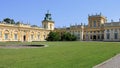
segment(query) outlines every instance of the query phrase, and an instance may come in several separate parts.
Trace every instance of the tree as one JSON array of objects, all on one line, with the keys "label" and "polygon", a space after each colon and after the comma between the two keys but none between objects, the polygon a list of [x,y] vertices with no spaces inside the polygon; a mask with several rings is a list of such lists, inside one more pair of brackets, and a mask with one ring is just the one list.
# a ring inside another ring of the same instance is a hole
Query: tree
[{"label": "tree", "polygon": [[71,34],[67,32],[63,33],[61,37],[61,41],[76,41],[77,37],[76,39],[76,36]]},{"label": "tree", "polygon": [[20,24],[19,20],[17,23],[16,21],[16,24]]},{"label": "tree", "polygon": [[76,41],[76,36],[71,34],[67,32],[61,34],[57,32],[50,32],[48,36],[49,37],[45,39],[48,41]]},{"label": "tree", "polygon": [[2,20],[8,24],[15,24],[15,21],[14,20],[9,18],[6,18]]},{"label": "tree", "polygon": [[33,25],[30,27],[39,27],[37,25]]},{"label": "tree", "polygon": [[48,41],[59,41],[60,39],[60,34],[57,32],[50,32],[48,36],[49,37],[45,39]]}]

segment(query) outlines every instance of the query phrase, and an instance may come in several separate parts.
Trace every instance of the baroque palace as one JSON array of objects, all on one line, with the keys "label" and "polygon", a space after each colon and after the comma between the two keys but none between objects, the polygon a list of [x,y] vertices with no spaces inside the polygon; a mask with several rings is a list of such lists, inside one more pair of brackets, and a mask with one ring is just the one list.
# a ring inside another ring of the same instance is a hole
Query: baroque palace
[{"label": "baroque palace", "polygon": [[84,41],[120,41],[120,20],[117,22],[113,22],[113,19],[111,22],[107,22],[107,20],[105,16],[104,16],[100,13],[101,14],[92,15],[88,15],[88,25],[83,25],[81,22],[81,25],[71,25],[70,27],[62,28],[58,28],[54,31],[63,32],[70,32],[70,33],[75,35],[77,38],[77,40]]},{"label": "baroque palace", "polygon": [[42,28],[40,27],[32,26],[28,24],[19,23],[17,24],[7,24],[6,22],[2,21],[0,24],[0,41],[23,41],[21,42],[25,41],[29,42],[36,41],[45,41],[46,38],[50,31],[54,30],[54,21],[52,21],[51,15],[48,11],[45,15],[45,17],[43,21],[42,22]]},{"label": "baroque palace", "polygon": [[100,13],[101,14],[92,15],[88,16],[88,25],[83,25],[81,22],[81,25],[71,25],[70,27],[62,28],[55,28],[54,30],[54,23],[55,25],[54,21],[52,21],[51,15],[48,11],[45,15],[45,17],[43,21],[42,22],[42,27],[30,26],[32,25],[20,23],[16,24],[8,24],[5,22],[4,21],[0,22],[0,40],[1,42],[10,41],[21,41],[21,42],[25,41],[29,42],[36,41],[45,41],[46,37],[47,38],[50,31],[60,32],[60,33],[64,32],[68,32],[75,35],[77,38],[77,40],[82,41],[120,41],[120,20],[119,22],[115,22],[111,21],[112,22],[107,22],[107,20],[105,16],[104,16]]}]

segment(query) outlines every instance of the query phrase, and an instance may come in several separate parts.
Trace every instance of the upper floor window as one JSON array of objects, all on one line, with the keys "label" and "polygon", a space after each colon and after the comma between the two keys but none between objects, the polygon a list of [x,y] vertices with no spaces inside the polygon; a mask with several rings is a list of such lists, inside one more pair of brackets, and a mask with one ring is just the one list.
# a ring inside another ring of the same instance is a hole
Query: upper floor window
[{"label": "upper floor window", "polygon": [[98,27],[100,27],[100,23],[98,23]]},{"label": "upper floor window", "polygon": [[92,23],[90,23],[90,27],[92,27]]},{"label": "upper floor window", "polygon": [[50,24],[50,29],[52,29],[52,24]]},{"label": "upper floor window", "polygon": [[96,27],[96,21],[94,21],[94,27]]}]

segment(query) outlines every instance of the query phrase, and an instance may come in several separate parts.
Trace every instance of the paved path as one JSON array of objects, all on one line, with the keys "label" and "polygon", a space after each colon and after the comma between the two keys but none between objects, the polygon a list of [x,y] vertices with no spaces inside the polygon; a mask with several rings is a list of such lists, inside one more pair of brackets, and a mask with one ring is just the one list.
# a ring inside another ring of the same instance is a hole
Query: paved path
[{"label": "paved path", "polygon": [[114,57],[102,63],[97,65],[98,66],[92,67],[95,68],[120,68],[120,54],[118,55],[117,55]]}]

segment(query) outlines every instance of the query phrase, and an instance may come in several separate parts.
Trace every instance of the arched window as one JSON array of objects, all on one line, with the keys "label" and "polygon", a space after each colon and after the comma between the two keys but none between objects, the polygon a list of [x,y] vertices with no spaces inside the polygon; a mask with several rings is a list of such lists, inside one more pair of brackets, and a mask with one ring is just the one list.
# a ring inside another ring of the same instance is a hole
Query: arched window
[{"label": "arched window", "polygon": [[7,30],[5,30],[4,37],[5,40],[8,40],[9,38],[9,31]]},{"label": "arched window", "polygon": [[118,39],[118,33],[114,33],[114,39]]},{"label": "arched window", "polygon": [[35,39],[34,38],[34,32],[31,32],[31,40]]},{"label": "arched window", "polygon": [[52,24],[50,24],[50,29],[52,29]]},{"label": "arched window", "polygon": [[18,39],[18,35],[16,34],[14,34],[14,39],[17,40]]},{"label": "arched window", "polygon": [[110,33],[106,33],[106,38],[109,39],[110,39]]},{"label": "arched window", "polygon": [[114,39],[118,39],[118,33],[117,29],[115,29],[114,34]]},{"label": "arched window", "polygon": [[38,39],[40,39],[40,33],[39,31],[37,37],[38,35]]},{"label": "arched window", "polygon": [[18,31],[15,31],[14,34],[14,40],[17,40],[18,38]]}]

